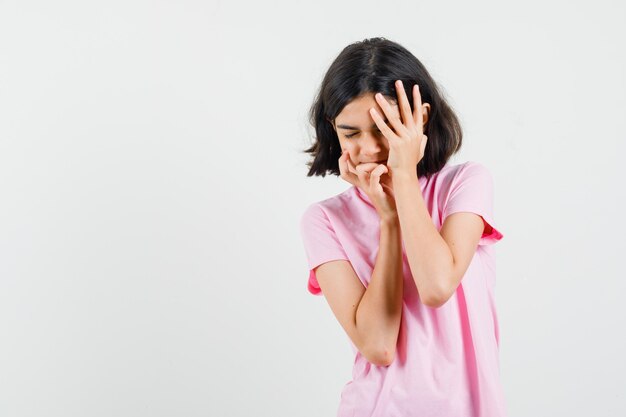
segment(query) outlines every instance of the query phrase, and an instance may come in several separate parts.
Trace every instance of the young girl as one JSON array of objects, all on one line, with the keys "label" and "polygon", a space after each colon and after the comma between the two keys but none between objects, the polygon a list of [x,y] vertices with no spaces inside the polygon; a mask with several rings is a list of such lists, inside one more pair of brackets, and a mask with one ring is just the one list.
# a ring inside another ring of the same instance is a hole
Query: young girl
[{"label": "young girl", "polygon": [[495,278],[494,244],[504,236],[495,227],[493,212],[493,182],[489,170],[477,161],[453,165],[447,162],[461,147],[462,131],[457,118],[422,63],[401,45],[380,37],[348,45],[328,68],[310,114],[317,135],[314,145],[305,151],[312,155],[308,176],[334,174],[353,185],[346,191],[308,206],[299,223],[309,266],[308,291],[324,295],[332,311],[347,334],[355,355],[352,378],[342,389],[338,416],[362,417],[442,417],[505,416],[504,397],[499,374],[499,335],[494,296]]}]

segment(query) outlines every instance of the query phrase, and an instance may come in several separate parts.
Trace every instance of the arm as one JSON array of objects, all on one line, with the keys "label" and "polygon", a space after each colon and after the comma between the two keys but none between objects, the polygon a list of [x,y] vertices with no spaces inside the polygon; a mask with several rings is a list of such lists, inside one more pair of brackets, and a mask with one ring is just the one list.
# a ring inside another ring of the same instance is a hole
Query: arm
[{"label": "arm", "polygon": [[442,226],[441,235],[433,223],[421,193],[417,175],[398,175],[393,178],[393,183],[403,239],[410,268],[423,304],[432,307],[438,307],[445,303],[454,292],[468,267],[475,252],[484,227],[482,218],[475,213],[455,213],[447,218]]},{"label": "arm", "polygon": [[400,226],[397,219],[389,221],[381,220],[379,251],[377,255],[376,262],[369,285],[359,304],[356,314],[356,324],[361,334],[369,339],[369,346],[377,355],[381,364],[388,365],[394,360],[401,318],[403,291],[402,251],[400,231]]},{"label": "arm", "polygon": [[366,289],[356,275],[349,262],[342,260],[324,263],[316,269],[317,280],[334,314],[356,347],[367,360],[375,365],[386,366],[393,362],[401,317],[403,285],[400,227],[396,219],[392,221],[381,220],[379,247],[375,265],[369,285]]}]

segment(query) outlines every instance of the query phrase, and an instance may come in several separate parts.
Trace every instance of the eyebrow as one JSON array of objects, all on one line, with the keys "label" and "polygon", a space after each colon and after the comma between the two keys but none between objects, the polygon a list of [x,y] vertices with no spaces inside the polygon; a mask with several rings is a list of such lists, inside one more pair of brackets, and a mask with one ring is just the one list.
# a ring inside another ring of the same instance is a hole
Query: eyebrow
[{"label": "eyebrow", "polygon": [[[357,127],[347,125],[343,124],[339,124],[341,125],[337,125],[337,129],[355,130],[359,130],[359,128]],[[378,127],[375,123],[371,125],[371,128],[376,128]],[[386,123],[389,121],[385,118],[384,121]]]}]

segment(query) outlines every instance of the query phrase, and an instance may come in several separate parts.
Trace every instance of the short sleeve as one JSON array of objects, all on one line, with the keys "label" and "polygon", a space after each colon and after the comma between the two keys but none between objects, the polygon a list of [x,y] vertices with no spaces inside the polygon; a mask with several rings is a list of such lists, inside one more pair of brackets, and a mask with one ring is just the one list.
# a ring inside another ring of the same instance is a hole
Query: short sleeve
[{"label": "short sleeve", "polygon": [[493,244],[502,239],[503,235],[499,230],[494,221],[494,212],[493,208],[494,202],[494,189],[493,180],[491,174],[487,168],[481,164],[476,162],[466,162],[455,175],[452,181],[446,202],[445,203],[442,215],[442,224],[449,215],[458,212],[472,212],[481,216],[485,225],[485,229],[478,245],[488,245]]},{"label": "short sleeve", "polygon": [[337,237],[334,229],[327,215],[322,207],[316,203],[307,208],[301,218],[300,225],[300,229],[306,255],[308,260],[309,274],[307,287],[309,292],[315,295],[321,295],[321,291],[314,270],[315,268],[323,263],[333,260],[349,260],[342,246]]}]

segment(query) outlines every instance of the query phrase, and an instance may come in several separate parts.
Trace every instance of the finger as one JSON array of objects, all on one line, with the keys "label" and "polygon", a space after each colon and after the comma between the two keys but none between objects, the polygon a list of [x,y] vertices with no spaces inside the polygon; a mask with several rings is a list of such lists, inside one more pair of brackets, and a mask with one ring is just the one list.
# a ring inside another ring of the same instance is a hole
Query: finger
[{"label": "finger", "polygon": [[364,185],[368,184],[368,179],[369,173],[365,171],[359,166],[356,167],[357,171],[357,175],[362,185]]},{"label": "finger", "polygon": [[360,169],[364,170],[365,171],[370,172],[377,167],[381,163],[373,162],[366,162],[368,163],[363,163],[359,164]]},{"label": "finger", "polygon": [[387,184],[383,182],[381,182],[381,185],[386,192],[395,200],[395,195],[393,191],[393,188]]},{"label": "finger", "polygon": [[349,155],[348,151],[344,151],[341,156],[340,158],[340,162],[344,171],[347,171],[348,167],[347,162],[349,159]]},{"label": "finger", "polygon": [[[382,174],[387,172],[387,169],[385,165],[378,165],[372,172],[370,176],[370,187],[375,188],[379,188],[380,186],[380,178]],[[382,190],[382,186],[380,189]]]},{"label": "finger", "polygon": [[425,135],[423,135],[422,143],[421,144],[421,148],[420,152],[422,156],[425,155],[425,149],[427,145],[427,143],[428,137]]},{"label": "finger", "polygon": [[393,183],[390,177],[389,169],[385,165],[385,171],[381,175],[380,179],[380,183],[384,190],[393,197],[396,198],[394,197],[393,188]]},{"label": "finger", "polygon": [[346,162],[347,155],[347,151],[343,151],[338,161],[338,162],[340,173],[342,177],[346,174],[347,167]]},{"label": "finger", "polygon": [[386,168],[382,175],[381,176],[381,183],[387,184],[391,184],[392,183],[391,176],[389,169],[386,165],[385,168]]},{"label": "finger", "polygon": [[380,120],[389,130],[395,134],[399,135],[403,135],[407,130],[405,126],[403,125],[399,115],[396,115],[391,106],[387,101],[387,99],[380,93],[376,93],[375,98],[377,102],[383,111],[392,127],[395,129],[395,132],[390,129],[381,117]]},{"label": "finger", "polygon": [[348,151],[345,151],[339,159],[339,165],[341,177],[345,180],[354,185],[356,185],[358,180],[356,175],[351,172],[349,166],[350,160]]},{"label": "finger", "polygon": [[416,83],[413,87],[413,93],[414,101],[413,99],[415,109],[414,112],[415,123],[417,126],[420,132],[423,132],[423,112],[421,99],[421,95],[419,91],[419,87]]},{"label": "finger", "polygon": [[414,121],[409,101],[401,80],[396,80],[396,85],[399,107],[402,117],[403,122],[406,127],[411,130],[414,128]]},{"label": "finger", "polygon": [[349,158],[346,159],[346,164],[350,173],[351,173],[356,176],[357,172],[356,168]]},{"label": "finger", "polygon": [[383,135],[387,140],[390,144],[398,138],[396,134],[384,121],[379,113],[373,108],[370,109],[370,114],[375,123],[383,134]]}]

